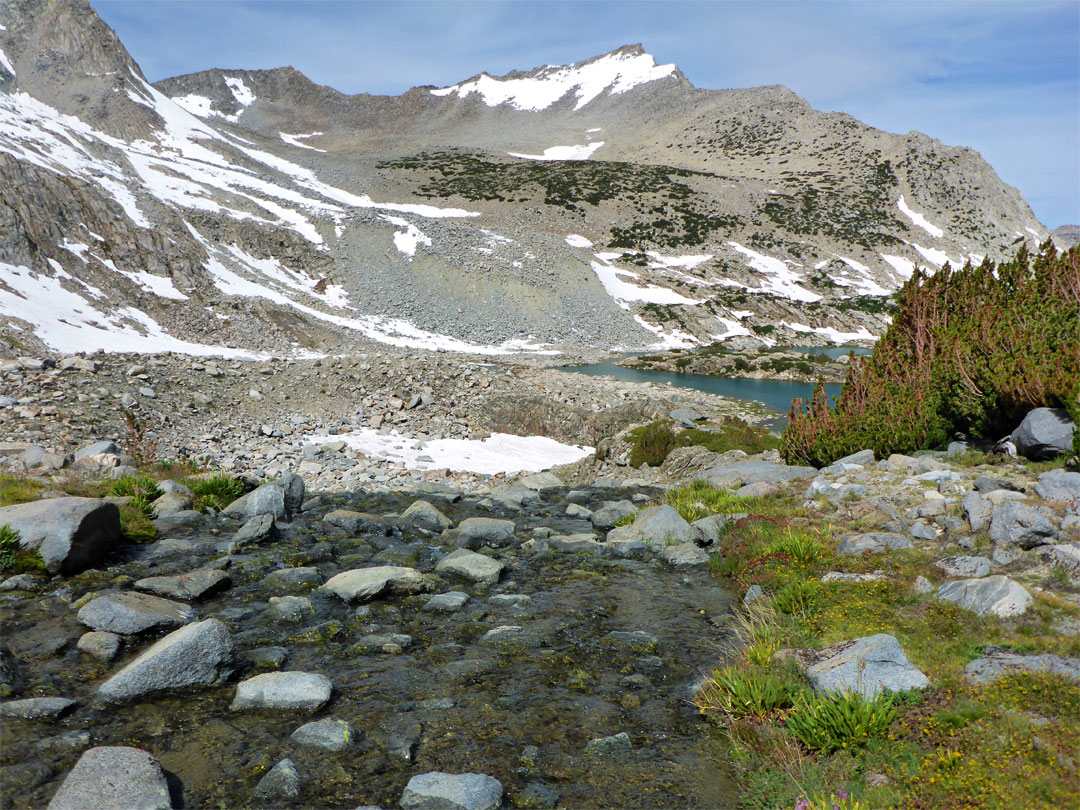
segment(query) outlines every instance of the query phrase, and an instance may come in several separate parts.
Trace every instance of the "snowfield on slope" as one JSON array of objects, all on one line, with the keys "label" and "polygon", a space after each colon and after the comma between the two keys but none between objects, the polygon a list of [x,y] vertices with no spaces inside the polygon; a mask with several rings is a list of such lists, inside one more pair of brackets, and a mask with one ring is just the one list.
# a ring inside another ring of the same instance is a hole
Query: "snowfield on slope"
[{"label": "snowfield on slope", "polygon": [[591,447],[568,445],[543,436],[520,436],[498,433],[481,440],[447,439],[418,440],[407,437],[395,431],[385,434],[370,428],[349,433],[327,436],[308,437],[307,441],[313,445],[339,441],[367,456],[401,464],[408,469],[426,470],[443,469],[492,475],[498,473],[521,472],[536,472],[558,465],[572,463],[588,456],[595,450]]}]

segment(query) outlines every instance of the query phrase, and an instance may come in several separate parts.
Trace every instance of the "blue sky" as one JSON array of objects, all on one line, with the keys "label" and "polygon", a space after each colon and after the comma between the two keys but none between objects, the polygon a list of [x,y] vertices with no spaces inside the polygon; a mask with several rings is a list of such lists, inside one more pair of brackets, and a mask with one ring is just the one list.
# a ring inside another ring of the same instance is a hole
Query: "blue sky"
[{"label": "blue sky", "polygon": [[151,81],[213,67],[253,69],[292,65],[315,81],[348,92],[396,94],[418,84],[450,85],[483,71],[493,73],[578,61],[639,41],[661,63],[675,62],[695,86],[714,89],[784,83],[819,109],[846,112],[867,123],[895,133],[919,130],[952,145],[970,146],[981,153],[1005,181],[1018,187],[1044,225],[1080,224],[1080,2],[962,1],[849,2],[824,0],[732,2],[605,2],[598,0],[488,2],[359,2],[355,0],[90,0],[97,12],[118,34]]}]

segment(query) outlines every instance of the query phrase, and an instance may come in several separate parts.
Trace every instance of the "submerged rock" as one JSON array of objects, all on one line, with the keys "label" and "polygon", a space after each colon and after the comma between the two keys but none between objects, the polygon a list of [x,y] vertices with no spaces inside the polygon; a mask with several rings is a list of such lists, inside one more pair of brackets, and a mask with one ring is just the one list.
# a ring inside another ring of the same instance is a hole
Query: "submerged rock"
[{"label": "submerged rock", "polygon": [[102,746],[85,751],[48,805],[48,810],[96,810],[100,808],[130,808],[134,810],[171,810],[172,804],[165,776],[157,760],[144,750],[132,747]]},{"label": "submerged rock", "polygon": [[286,757],[274,765],[260,780],[255,789],[255,796],[272,799],[294,799],[299,795],[302,785],[302,779],[292,760]]},{"label": "submerged rock", "polygon": [[474,773],[456,774],[429,772],[411,778],[400,800],[401,810],[496,810],[502,803],[503,786],[499,781],[489,776]]}]

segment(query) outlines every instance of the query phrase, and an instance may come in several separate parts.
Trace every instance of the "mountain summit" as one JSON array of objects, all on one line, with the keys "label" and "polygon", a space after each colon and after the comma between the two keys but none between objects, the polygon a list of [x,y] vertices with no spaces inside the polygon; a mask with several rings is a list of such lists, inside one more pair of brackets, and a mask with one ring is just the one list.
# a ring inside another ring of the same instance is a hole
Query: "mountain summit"
[{"label": "mountain summit", "polygon": [[885,327],[881,301],[915,270],[1008,255],[1017,241],[1039,242],[1048,235],[1016,190],[1004,184],[977,153],[913,133],[902,136],[875,130],[844,114],[822,113],[782,86],[718,91],[695,88],[674,65],[661,65],[638,44],[575,63],[495,76],[483,73],[449,87],[416,87],[399,96],[349,95],[315,84],[296,70],[210,70],[149,84],[115,35],[83,0],[20,0],[0,7],[0,306],[5,341],[65,351],[93,349],[231,354],[344,351],[373,339],[411,347],[480,353],[664,345],[692,346],[733,339],[768,344],[871,339]]}]

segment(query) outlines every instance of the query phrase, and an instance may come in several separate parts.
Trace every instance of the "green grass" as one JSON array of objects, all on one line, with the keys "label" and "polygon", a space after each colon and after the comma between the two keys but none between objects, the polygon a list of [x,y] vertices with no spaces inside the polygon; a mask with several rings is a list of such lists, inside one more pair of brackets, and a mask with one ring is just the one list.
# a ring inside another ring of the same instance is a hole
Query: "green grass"
[{"label": "green grass", "polygon": [[38,500],[42,491],[46,488],[43,482],[18,476],[6,475],[0,475],[0,506],[6,506]]},{"label": "green grass", "polygon": [[0,572],[6,576],[24,573],[45,572],[44,563],[37,549],[25,549],[20,547],[20,534],[9,526],[0,524]]},{"label": "green grass", "polygon": [[751,425],[735,417],[726,417],[722,423],[708,428],[675,429],[672,423],[667,421],[657,421],[630,431],[626,439],[633,445],[629,464],[636,467],[644,463],[658,467],[676,447],[700,446],[718,454],[737,449],[752,455],[779,447],[780,440],[766,429]]},{"label": "green grass", "polygon": [[234,478],[222,473],[218,473],[207,477],[185,479],[183,483],[191,489],[195,500],[194,507],[201,510],[212,508],[219,511],[243,494],[244,489],[242,484]]},{"label": "green grass", "polygon": [[[1080,749],[1080,686],[1059,676],[1032,674],[1008,676],[985,686],[974,686],[964,679],[964,665],[984,654],[987,645],[1068,657],[1080,655],[1080,638],[1062,635],[1052,627],[1059,618],[1080,613],[1073,603],[1047,592],[1034,592],[1035,601],[1025,615],[1007,620],[975,614],[911,589],[917,574],[941,581],[930,554],[915,549],[855,557],[836,557],[835,527],[815,512],[800,508],[797,494],[738,500],[728,493],[712,495],[699,483],[669,492],[669,501],[685,510],[708,501],[718,512],[741,511],[749,516],[727,526],[713,570],[729,578],[737,590],[759,583],[767,597],[736,615],[728,667],[714,672],[697,704],[728,739],[742,787],[741,808],[793,807],[803,797],[823,799],[845,792],[864,807],[939,810],[1018,807],[1049,808],[1080,806],[1080,783],[1075,752]],[[925,673],[933,685],[923,692],[891,696],[890,703],[811,697],[806,682],[775,657],[784,648],[816,648],[877,633],[895,635],[910,661]],[[881,569],[885,579],[865,582],[819,582],[827,570],[863,572]],[[795,705],[778,707],[769,686],[788,677]],[[882,774],[888,782],[871,785],[866,775]]]}]

